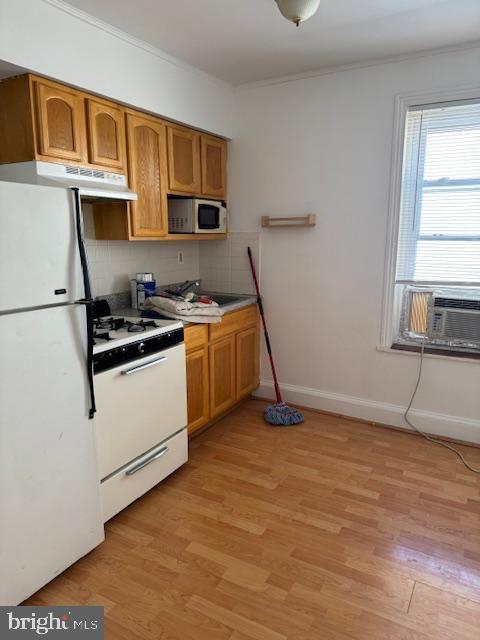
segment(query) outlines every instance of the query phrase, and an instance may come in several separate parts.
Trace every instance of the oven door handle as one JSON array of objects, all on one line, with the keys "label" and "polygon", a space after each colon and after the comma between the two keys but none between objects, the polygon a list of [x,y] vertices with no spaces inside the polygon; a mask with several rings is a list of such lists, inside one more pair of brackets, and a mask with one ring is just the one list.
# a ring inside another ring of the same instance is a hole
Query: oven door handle
[{"label": "oven door handle", "polygon": [[148,456],[142,459],[136,464],[125,471],[126,476],[131,476],[154,461],[158,459],[168,452],[169,450],[168,446],[164,446],[159,450],[155,451]]},{"label": "oven door handle", "polygon": [[154,366],[163,362],[169,358],[166,356],[161,357],[154,360],[132,368],[120,371],[122,375],[130,375],[150,367]]}]

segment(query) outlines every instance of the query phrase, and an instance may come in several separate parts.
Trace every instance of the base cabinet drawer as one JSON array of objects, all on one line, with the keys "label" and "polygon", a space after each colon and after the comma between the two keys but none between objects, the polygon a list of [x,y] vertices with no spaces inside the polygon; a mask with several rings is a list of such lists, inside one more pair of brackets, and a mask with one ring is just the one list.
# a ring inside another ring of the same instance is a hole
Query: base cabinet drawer
[{"label": "base cabinet drawer", "polygon": [[237,311],[233,311],[224,315],[221,323],[209,324],[209,338],[211,342],[232,334],[243,330],[247,327],[255,325],[258,321],[259,314],[257,305],[255,304],[241,309]]},{"label": "base cabinet drawer", "polygon": [[156,485],[188,460],[188,445],[187,428],[147,452],[136,458],[101,483],[101,496],[103,517],[104,523]]},{"label": "base cabinet drawer", "polygon": [[208,343],[208,324],[192,324],[185,326],[184,331],[185,347],[187,352],[198,348],[202,347]]}]

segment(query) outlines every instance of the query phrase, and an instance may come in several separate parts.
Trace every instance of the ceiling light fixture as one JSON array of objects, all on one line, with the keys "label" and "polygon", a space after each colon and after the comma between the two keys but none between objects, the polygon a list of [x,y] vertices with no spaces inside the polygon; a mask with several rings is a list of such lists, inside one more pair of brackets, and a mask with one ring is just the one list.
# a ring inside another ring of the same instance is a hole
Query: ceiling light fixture
[{"label": "ceiling light fixture", "polygon": [[319,8],[320,0],[275,0],[282,15],[287,19],[292,22],[298,27],[300,23],[308,19],[314,15]]}]

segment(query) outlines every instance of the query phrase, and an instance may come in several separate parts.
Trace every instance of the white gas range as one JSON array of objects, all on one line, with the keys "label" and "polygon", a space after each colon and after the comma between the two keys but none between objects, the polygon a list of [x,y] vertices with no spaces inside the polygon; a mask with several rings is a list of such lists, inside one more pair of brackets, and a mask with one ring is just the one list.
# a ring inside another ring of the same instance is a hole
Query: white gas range
[{"label": "white gas range", "polygon": [[[126,317],[114,315],[101,316],[93,320],[94,330],[94,345],[93,350],[94,356],[109,351],[115,351],[118,347],[122,347],[136,342],[149,341],[153,337],[168,334],[177,331],[177,336],[180,336],[179,330],[183,329],[183,324],[179,321],[163,319],[145,319],[137,317]],[[179,342],[183,342],[183,331],[180,339]],[[100,358],[96,358],[97,366]],[[117,353],[125,353],[123,350]],[[138,353],[142,354],[143,350]]]},{"label": "white gas range", "polygon": [[97,318],[94,322],[93,368],[97,411],[95,421],[98,461],[104,517],[106,521],[170,474],[188,459],[185,352],[182,322],[109,316]]}]

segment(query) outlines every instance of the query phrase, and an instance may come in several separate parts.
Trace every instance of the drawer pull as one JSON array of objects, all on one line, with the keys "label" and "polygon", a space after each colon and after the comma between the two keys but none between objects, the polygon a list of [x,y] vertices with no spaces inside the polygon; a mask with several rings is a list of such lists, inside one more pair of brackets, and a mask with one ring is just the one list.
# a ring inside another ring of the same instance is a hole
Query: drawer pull
[{"label": "drawer pull", "polygon": [[125,475],[130,476],[134,474],[154,461],[158,459],[168,452],[169,450],[167,446],[165,446],[161,449],[156,451],[151,454],[145,458],[141,459],[138,463],[126,470]]},{"label": "drawer pull", "polygon": [[122,370],[121,373],[123,375],[130,375],[137,372],[158,364],[167,360],[169,358],[166,356],[162,356],[162,357],[141,365],[136,366],[126,370]]}]

